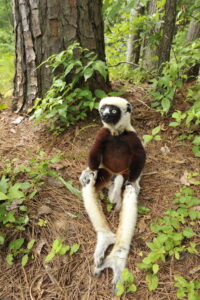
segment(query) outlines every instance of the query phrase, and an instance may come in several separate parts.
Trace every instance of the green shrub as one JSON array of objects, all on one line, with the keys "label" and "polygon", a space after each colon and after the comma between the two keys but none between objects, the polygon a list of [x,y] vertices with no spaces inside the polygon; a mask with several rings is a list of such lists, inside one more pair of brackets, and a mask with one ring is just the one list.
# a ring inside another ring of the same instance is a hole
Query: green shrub
[{"label": "green shrub", "polygon": [[96,72],[100,74],[106,82],[107,74],[107,69],[106,64],[102,61],[98,60],[95,54],[87,49],[80,47],[78,43],[74,43],[65,50],[58,54],[50,57],[45,63],[48,62],[50,67],[52,68],[52,72],[59,70],[59,74],[54,77],[52,84],[44,99],[37,99],[33,108],[34,112],[33,117],[37,122],[44,120],[50,125],[51,129],[56,129],[56,126],[68,126],[73,124],[77,121],[86,118],[88,112],[98,107],[96,97],[102,98],[106,94],[100,90],[95,90],[94,93],[90,90],[89,84],[89,80]]},{"label": "green shrub", "polygon": [[13,84],[12,82],[14,74],[14,59],[13,55],[6,53],[5,53],[1,55],[0,62],[0,79],[1,77],[0,84],[0,93],[4,95],[5,96],[10,96],[12,93]]},{"label": "green shrub", "polygon": [[152,106],[159,110],[163,114],[168,113],[173,104],[173,101],[176,91],[183,86],[184,81],[188,78],[186,74],[189,69],[193,66],[199,63],[200,56],[199,52],[200,46],[200,39],[196,39],[196,40],[192,42],[186,47],[177,48],[177,52],[174,56],[174,59],[171,59],[170,62],[166,62],[161,75],[157,78],[152,79],[153,84],[151,90],[152,102]]}]

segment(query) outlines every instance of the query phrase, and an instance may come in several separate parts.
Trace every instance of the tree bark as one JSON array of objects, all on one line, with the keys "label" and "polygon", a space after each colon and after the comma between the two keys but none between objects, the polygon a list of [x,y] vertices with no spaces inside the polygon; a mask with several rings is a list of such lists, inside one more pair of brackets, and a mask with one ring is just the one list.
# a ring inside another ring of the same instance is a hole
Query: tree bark
[{"label": "tree bark", "polygon": [[[52,82],[52,75],[51,70],[44,65],[40,68],[36,68],[51,55],[56,54],[64,50],[75,41],[79,42],[81,46],[89,49],[97,53],[98,58],[105,61],[104,32],[102,16],[101,12],[102,4],[102,0],[13,0],[14,23],[16,58],[16,71],[14,79],[14,95],[13,108],[18,111],[22,109],[26,111],[28,107],[31,107],[36,97],[43,97],[46,92],[49,88]],[[106,83],[96,73],[94,82],[102,88],[106,87]]]},{"label": "tree bark", "polygon": [[[145,69],[146,67],[148,71],[152,71],[152,70],[157,68],[157,58],[156,60],[157,54],[157,45],[153,42],[147,41],[147,39],[145,39],[144,44],[144,49],[143,58]],[[148,2],[148,8],[147,6],[148,15],[152,15],[155,14],[157,9],[156,4],[157,0],[152,0]],[[154,32],[159,30],[154,28],[149,34],[150,35],[154,33],[156,33]]]},{"label": "tree bark", "polygon": [[170,52],[175,30],[176,14],[176,0],[166,0],[164,11],[164,22],[162,28],[162,35],[160,41],[160,43],[158,49],[158,65],[159,73],[161,73],[163,68],[163,63],[170,60]]},{"label": "tree bark", "polygon": [[[190,23],[188,31],[186,38],[186,43],[192,42],[193,41],[198,38],[200,38],[200,22],[199,22],[194,18],[193,18]],[[200,65],[200,64],[196,64],[195,66],[191,67],[189,71],[188,70],[187,75],[189,79],[190,80],[195,78],[199,75]]]},{"label": "tree bark", "polygon": [[[126,62],[128,63],[132,62],[133,63],[138,64],[140,56],[141,43],[140,38],[141,30],[138,28],[136,28],[133,33],[129,34],[128,40],[127,43]],[[138,16],[139,15],[143,15],[144,13],[144,8],[142,7],[138,7],[140,8],[133,9],[131,10],[131,14],[130,19],[131,23],[134,22],[134,18]]]}]

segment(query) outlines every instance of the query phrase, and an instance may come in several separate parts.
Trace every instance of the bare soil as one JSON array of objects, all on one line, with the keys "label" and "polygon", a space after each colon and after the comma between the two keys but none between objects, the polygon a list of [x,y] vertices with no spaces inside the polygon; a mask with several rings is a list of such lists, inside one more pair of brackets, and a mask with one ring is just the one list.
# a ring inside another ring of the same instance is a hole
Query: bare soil
[{"label": "bare soil", "polygon": [[[0,260],[1,267],[0,284],[0,300],[40,300],[65,300],[97,300],[119,299],[113,295],[111,286],[112,274],[111,270],[105,270],[100,278],[95,278],[92,274],[93,254],[96,240],[94,231],[85,212],[82,201],[70,193],[66,188],[50,178],[45,178],[45,182],[40,191],[28,205],[28,210],[30,221],[27,226],[26,231],[21,233],[27,240],[36,239],[36,243],[33,249],[33,255],[25,268],[21,267],[20,262],[10,266],[5,262],[6,246],[0,250],[1,255]],[[151,141],[146,147],[147,161],[141,183],[141,192],[139,196],[139,204],[150,208],[150,212],[146,215],[139,215],[137,225],[128,259],[128,269],[136,275],[137,293],[124,295],[120,299],[155,300],[172,300],[177,299],[174,284],[174,275],[180,275],[189,280],[199,278],[200,255],[184,254],[179,261],[171,257],[167,259],[166,263],[162,263],[159,275],[159,288],[153,292],[148,291],[145,279],[145,273],[139,270],[136,266],[149,251],[146,245],[154,236],[150,229],[150,223],[158,217],[162,216],[165,210],[173,206],[172,201],[182,185],[180,179],[185,171],[192,172],[200,172],[200,160],[193,155],[190,142],[177,140],[179,133],[178,129],[169,127],[169,118],[163,117],[150,107],[150,100],[147,94],[148,86],[137,86],[131,85],[127,87],[125,97],[133,104],[133,124],[139,136],[150,133],[153,128],[160,125],[162,129],[161,133],[162,141]],[[90,115],[87,120],[65,130],[62,135],[56,136],[51,133],[42,125],[36,125],[26,117],[18,126],[11,123],[19,116],[8,110],[0,113],[0,143],[1,169],[7,159],[19,158],[19,162],[23,163],[38,155],[39,151],[44,151],[47,157],[52,157],[57,153],[63,153],[63,158],[54,167],[65,180],[72,180],[74,185],[80,189],[79,178],[81,172],[87,165],[87,154],[96,132],[101,125],[97,114]],[[63,256],[58,255],[49,263],[44,263],[44,259],[49,252],[54,239],[60,237],[64,243],[70,245],[77,243],[81,245],[79,251],[71,257],[67,254]],[[102,203],[106,215],[113,230],[117,228],[119,214],[112,210],[109,214],[105,209],[106,204]],[[184,100],[184,90],[176,97],[175,106],[183,111],[187,105]],[[199,226],[195,229],[197,234],[193,239],[200,250]],[[47,221],[46,226],[38,226],[39,217]],[[170,151],[167,155],[161,151],[161,147],[166,145]],[[10,239],[20,236],[14,231]],[[193,187],[199,197],[200,193],[197,187]]]}]

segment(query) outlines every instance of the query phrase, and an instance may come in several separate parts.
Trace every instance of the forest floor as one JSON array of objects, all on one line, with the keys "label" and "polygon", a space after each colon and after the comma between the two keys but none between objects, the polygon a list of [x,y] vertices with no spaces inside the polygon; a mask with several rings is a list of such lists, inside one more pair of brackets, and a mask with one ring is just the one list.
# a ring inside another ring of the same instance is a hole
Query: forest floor
[{"label": "forest floor", "polygon": [[[0,295],[0,300],[40,300],[65,300],[95,300],[118,299],[112,295],[112,270],[105,270],[99,279],[92,276],[93,255],[96,239],[94,231],[89,221],[83,206],[83,202],[74,195],[56,180],[46,176],[39,192],[33,199],[27,203],[30,222],[26,227],[26,231],[21,233],[27,240],[36,239],[33,251],[33,255],[25,267],[21,267],[20,262],[10,266],[5,261],[5,246],[0,251],[1,256]],[[146,242],[151,240],[154,235],[150,229],[150,223],[158,217],[163,216],[164,211],[174,206],[172,202],[175,198],[175,194],[183,185],[181,178],[185,172],[199,172],[200,160],[192,153],[190,141],[177,141],[179,130],[169,126],[170,118],[165,118],[150,107],[150,99],[147,93],[148,86],[141,86],[129,85],[124,96],[133,104],[133,118],[132,122],[140,138],[145,134],[150,134],[152,129],[159,125],[161,126],[161,141],[151,141],[146,145],[147,161],[141,181],[141,192],[139,196],[139,204],[149,208],[150,212],[145,215],[139,215],[135,232],[128,259],[128,268],[136,277],[137,292],[122,296],[121,299],[153,300],[172,300],[177,299],[174,284],[174,275],[180,275],[189,280],[198,278],[200,261],[200,255],[193,255],[185,253],[178,261],[170,256],[165,263],[161,263],[161,268],[159,272],[159,287],[153,292],[148,291],[145,279],[145,273],[139,270],[137,266],[149,251]],[[0,171],[2,170],[6,160],[18,158],[18,163],[25,163],[34,157],[38,156],[40,151],[44,151],[46,157],[53,157],[58,153],[62,154],[62,159],[52,167],[67,181],[72,180],[74,186],[80,189],[79,178],[81,171],[87,166],[87,155],[97,130],[101,125],[97,114],[68,129],[61,136],[56,136],[51,133],[42,125],[36,125],[26,117],[18,126],[12,123],[18,116],[8,109],[0,113],[0,154],[1,158]],[[50,251],[52,243],[58,237],[62,239],[65,244],[71,245],[76,243],[80,244],[80,249],[73,255],[57,255],[50,263],[44,263],[44,259]],[[113,210],[106,212],[106,205],[104,201],[103,205],[106,215],[113,230],[117,228],[119,214]],[[175,105],[182,111],[186,105],[182,93],[179,93],[176,98]],[[198,251],[200,249],[199,226],[196,230],[197,235],[193,239],[197,244]],[[38,226],[38,219],[46,220],[44,226]],[[166,145],[169,149],[169,154],[160,150]],[[20,236],[13,230],[12,239]],[[196,192],[200,198],[200,191],[194,186]]]}]

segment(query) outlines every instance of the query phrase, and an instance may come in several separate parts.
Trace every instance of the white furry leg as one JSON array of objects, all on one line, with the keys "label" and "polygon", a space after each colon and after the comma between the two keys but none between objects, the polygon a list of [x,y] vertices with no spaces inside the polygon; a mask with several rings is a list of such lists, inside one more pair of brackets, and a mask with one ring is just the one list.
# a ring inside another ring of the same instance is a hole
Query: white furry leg
[{"label": "white furry leg", "polygon": [[123,176],[121,175],[117,175],[115,178],[113,183],[109,189],[108,194],[109,199],[112,204],[116,204],[115,209],[117,211],[119,211],[121,208],[121,192],[124,181]]},{"label": "white furry leg", "polygon": [[110,231],[111,232],[97,232],[97,242],[94,254],[94,259],[95,269],[97,266],[97,268],[101,266],[104,260],[105,254],[105,252],[109,246],[115,243],[115,234]]},{"label": "white furry leg", "polygon": [[136,223],[137,215],[137,206],[138,184],[126,184],[123,200],[122,209],[120,216],[120,223],[117,232],[116,238],[116,242],[110,254],[106,258],[102,266],[95,269],[95,276],[99,276],[102,270],[106,268],[112,268],[114,274],[113,281],[114,287],[117,282],[121,280],[121,274],[126,265],[127,258]]},{"label": "white furry leg", "polygon": [[107,251],[108,246],[115,243],[115,234],[111,230],[108,224],[99,201],[97,193],[95,189],[95,185],[96,173],[89,170],[84,170],[80,178],[81,183],[83,184],[82,193],[85,208],[87,212],[91,222],[97,234],[97,243],[94,255],[94,259],[95,267],[99,267],[103,262],[106,249]]}]

